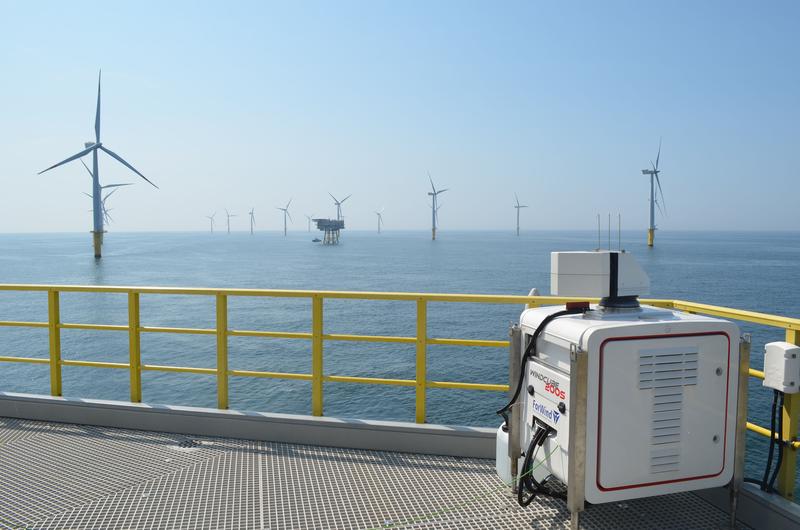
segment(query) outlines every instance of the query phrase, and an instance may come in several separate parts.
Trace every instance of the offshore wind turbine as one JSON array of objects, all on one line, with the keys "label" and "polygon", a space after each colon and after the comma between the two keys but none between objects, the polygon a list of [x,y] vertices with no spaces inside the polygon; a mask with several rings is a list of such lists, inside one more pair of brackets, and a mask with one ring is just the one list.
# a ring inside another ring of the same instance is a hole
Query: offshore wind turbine
[{"label": "offshore wind turbine", "polygon": [[352,194],[349,195],[340,201],[329,192],[329,194],[333,199],[337,209],[337,220],[342,220],[342,211],[341,206],[346,200],[352,196]]},{"label": "offshore wind turbine", "polygon": [[250,232],[252,236],[254,233],[255,220],[254,215],[254,208],[250,208],[252,209],[249,211],[250,223]]},{"label": "offshore wind turbine", "polygon": [[516,210],[516,235],[519,236],[520,232],[520,208],[526,208],[529,206],[520,204],[516,192],[515,194],[515,201],[516,203],[514,207]]},{"label": "offshore wind turbine", "polygon": [[312,215],[305,215],[308,221],[308,232],[311,232],[311,224],[314,214],[310,214]]},{"label": "offshore wind turbine", "polygon": [[102,201],[102,188],[99,177],[98,151],[104,152],[131,170],[147,182],[157,188],[157,186],[121,157],[103,145],[100,139],[101,84],[101,76],[99,73],[95,124],[95,142],[86,142],[84,150],[38,173],[40,174],[80,158],[88,154],[92,153],[92,168],[90,172],[93,182],[92,198],[93,202],[93,245],[95,258],[101,258],[101,249],[103,241],[104,225],[104,219]]},{"label": "offshore wind turbine", "polygon": [[438,218],[438,211],[440,207],[438,204],[438,195],[449,190],[447,189],[436,190],[435,186],[429,172],[428,174],[432,190],[432,191],[427,193],[432,199],[431,207],[432,211],[432,240],[436,240],[436,234]]},{"label": "offshore wind turbine", "polygon": [[381,208],[381,210],[373,212],[377,215],[378,227],[378,234],[382,233],[381,232],[381,227],[383,223],[382,218],[382,214],[385,208]]},{"label": "offshore wind turbine", "polygon": [[[666,212],[666,206],[659,178],[660,170],[658,169],[659,165],[661,146],[661,139],[660,137],[658,152],[655,164],[651,161],[651,169],[642,169],[642,174],[650,177],[650,212],[647,243],[650,248],[654,245],[654,234],[656,229],[655,218],[655,208],[657,207],[663,216]],[[661,203],[659,203],[658,198],[659,193],[661,197]],[[656,194],[656,185],[658,190]]]},{"label": "offshore wind turbine", "polygon": [[213,233],[214,231],[214,218],[216,214],[216,212],[215,212],[211,215],[206,217],[210,222],[210,232]]},{"label": "offshore wind turbine", "polygon": [[291,216],[289,212],[289,207],[292,201],[292,199],[291,198],[284,208],[278,207],[275,208],[282,211],[283,211],[284,225],[284,235],[286,238],[287,234],[287,215],[290,220],[292,220]]},{"label": "offshore wind turbine", "polygon": [[237,216],[236,214],[232,214],[226,209],[225,209],[227,220],[227,233],[230,234],[230,219]]}]

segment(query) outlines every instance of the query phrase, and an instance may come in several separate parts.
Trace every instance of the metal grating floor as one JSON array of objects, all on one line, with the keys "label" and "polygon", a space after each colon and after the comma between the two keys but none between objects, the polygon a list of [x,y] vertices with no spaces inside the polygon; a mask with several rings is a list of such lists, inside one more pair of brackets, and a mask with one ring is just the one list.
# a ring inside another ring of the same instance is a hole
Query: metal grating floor
[{"label": "metal grating floor", "polygon": [[[474,529],[567,528],[569,516],[562,501],[542,497],[523,510],[494,474],[494,461],[485,460],[331,448],[158,433],[0,418],[0,528],[29,529],[161,528],[350,529],[429,529],[433,528]],[[591,507],[582,515],[583,529],[709,529],[726,527],[727,515],[690,493]]]}]

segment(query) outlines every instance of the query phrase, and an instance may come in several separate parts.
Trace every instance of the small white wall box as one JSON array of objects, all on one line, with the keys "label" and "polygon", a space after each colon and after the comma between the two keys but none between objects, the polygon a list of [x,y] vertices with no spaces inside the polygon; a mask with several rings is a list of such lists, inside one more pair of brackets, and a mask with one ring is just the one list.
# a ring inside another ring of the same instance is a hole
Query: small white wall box
[{"label": "small white wall box", "polygon": [[764,376],[763,386],[771,388],[786,393],[797,393],[800,389],[800,346],[785,342],[773,342],[765,345],[764,366]]}]

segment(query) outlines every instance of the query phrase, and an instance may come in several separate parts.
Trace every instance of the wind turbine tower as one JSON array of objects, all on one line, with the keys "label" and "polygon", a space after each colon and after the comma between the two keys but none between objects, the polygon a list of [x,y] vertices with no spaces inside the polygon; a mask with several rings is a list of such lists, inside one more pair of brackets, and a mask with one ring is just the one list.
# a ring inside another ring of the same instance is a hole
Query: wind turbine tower
[{"label": "wind turbine tower", "polygon": [[[655,209],[658,208],[662,215],[665,215],[666,209],[665,201],[661,187],[659,178],[660,170],[658,169],[659,165],[661,145],[661,140],[660,138],[658,152],[655,164],[651,161],[651,169],[642,169],[642,174],[650,176],[650,213],[647,243],[650,248],[654,245],[654,237],[656,228],[655,219]],[[658,200],[658,195],[661,195],[661,204]],[[664,208],[662,211],[662,203]]]},{"label": "wind turbine tower", "polygon": [[216,212],[215,212],[211,215],[206,217],[210,222],[210,232],[213,233],[214,231],[214,218],[216,214]]},{"label": "wind turbine tower", "polygon": [[343,219],[342,214],[342,210],[341,206],[346,200],[352,196],[352,194],[346,197],[340,201],[338,200],[329,192],[329,194],[333,199],[337,209],[337,219],[335,220],[339,221]]},{"label": "wind turbine tower", "polygon": [[232,214],[226,209],[225,209],[227,220],[227,233],[230,234],[230,219],[237,216],[236,214]]},{"label": "wind turbine tower", "polygon": [[515,194],[515,201],[516,203],[514,207],[516,210],[516,235],[519,236],[520,234],[520,209],[529,207],[526,205],[520,205],[516,192]]},{"label": "wind turbine tower", "polygon": [[38,173],[40,174],[80,158],[88,154],[92,153],[92,168],[91,173],[93,184],[92,194],[93,206],[93,242],[95,258],[100,258],[102,254],[101,250],[103,241],[104,225],[104,213],[102,201],[102,188],[99,177],[98,151],[104,152],[131,170],[147,182],[157,188],[157,186],[121,157],[103,145],[100,139],[101,81],[101,74],[99,74],[95,123],[95,142],[86,142],[84,150]]},{"label": "wind turbine tower", "polygon": [[278,207],[275,208],[282,211],[283,211],[284,225],[284,235],[286,238],[287,234],[287,215],[290,220],[292,220],[291,216],[289,212],[289,207],[292,201],[292,199],[291,198],[284,208]]},{"label": "wind turbine tower", "polygon": [[314,214],[310,214],[312,215],[305,215],[308,221],[308,232],[311,232],[311,224]]},{"label": "wind turbine tower", "polygon": [[381,227],[383,222],[382,219],[382,214],[384,210],[384,208],[380,208],[382,209],[378,211],[374,211],[377,217],[378,225],[378,234],[382,233],[381,232]]},{"label": "wind turbine tower", "polygon": [[252,236],[254,233],[255,220],[254,215],[254,208],[250,208],[252,209],[249,211],[250,223],[250,232]]},{"label": "wind turbine tower", "polygon": [[436,240],[436,234],[438,218],[438,211],[440,207],[438,204],[438,195],[449,190],[447,189],[436,190],[435,186],[429,173],[428,173],[432,191],[427,193],[432,199],[431,207],[432,211],[432,240]]}]

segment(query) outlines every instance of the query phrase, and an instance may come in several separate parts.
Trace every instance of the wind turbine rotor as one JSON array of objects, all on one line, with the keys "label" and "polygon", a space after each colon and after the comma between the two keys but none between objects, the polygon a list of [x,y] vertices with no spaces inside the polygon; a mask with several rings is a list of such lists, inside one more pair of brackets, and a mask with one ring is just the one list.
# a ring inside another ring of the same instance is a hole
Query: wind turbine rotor
[{"label": "wind turbine rotor", "polygon": [[97,143],[97,147],[127,167],[138,175],[147,182],[153,186],[157,189],[159,189],[158,186],[148,179],[141,173],[130,164],[121,157],[112,151],[101,144]]}]

